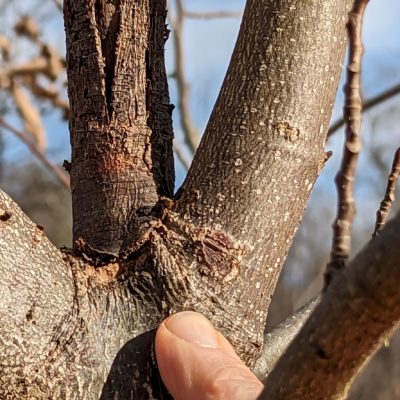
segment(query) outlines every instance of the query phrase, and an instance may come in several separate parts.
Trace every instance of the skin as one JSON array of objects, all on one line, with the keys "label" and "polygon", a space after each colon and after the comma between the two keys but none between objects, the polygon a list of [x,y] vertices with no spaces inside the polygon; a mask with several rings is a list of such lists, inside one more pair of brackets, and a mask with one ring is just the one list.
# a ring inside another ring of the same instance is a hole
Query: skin
[{"label": "skin", "polygon": [[156,334],[155,349],[159,370],[164,383],[175,400],[255,400],[263,389],[263,385],[236,354],[231,345],[211,324],[203,315],[193,312],[181,312],[170,317],[161,324]]}]

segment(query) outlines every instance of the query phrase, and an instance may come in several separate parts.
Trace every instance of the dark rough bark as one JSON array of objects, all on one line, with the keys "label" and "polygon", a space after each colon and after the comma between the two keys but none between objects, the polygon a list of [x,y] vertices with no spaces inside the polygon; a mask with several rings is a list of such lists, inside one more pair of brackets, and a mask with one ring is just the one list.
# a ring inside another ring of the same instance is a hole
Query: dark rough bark
[{"label": "dark rough bark", "polygon": [[261,398],[270,400],[275,399],[283,400],[288,399],[333,400],[344,398],[352,381],[360,369],[387,336],[391,334],[398,323],[400,315],[400,249],[398,245],[400,238],[400,213],[389,223],[378,237],[373,238],[367,246],[352,260],[347,269],[337,273],[322,297],[320,302],[300,333],[295,339],[266,380],[266,389]]},{"label": "dark rough bark", "polygon": [[159,196],[172,196],[174,175],[173,168],[171,111],[164,62],[164,43],[168,34],[165,24],[165,1],[155,0],[132,1],[128,0],[65,0],[64,6],[67,48],[69,95],[71,105],[70,124],[72,151],[71,180],[74,226],[74,248],[78,251],[105,259],[116,258],[141,236],[147,228]]}]

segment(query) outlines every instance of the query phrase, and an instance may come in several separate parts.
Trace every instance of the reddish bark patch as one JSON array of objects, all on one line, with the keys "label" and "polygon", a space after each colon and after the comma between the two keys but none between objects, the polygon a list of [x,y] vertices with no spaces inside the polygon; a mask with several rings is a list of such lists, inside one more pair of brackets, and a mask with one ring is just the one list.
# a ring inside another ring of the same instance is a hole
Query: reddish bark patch
[{"label": "reddish bark patch", "polygon": [[200,242],[200,247],[197,252],[200,263],[199,271],[201,275],[211,277],[224,283],[228,282],[236,278],[240,271],[240,263],[243,253],[243,249],[237,247],[230,237],[223,232],[214,230],[207,230]]},{"label": "reddish bark patch", "polygon": [[84,274],[86,278],[95,280],[97,284],[103,285],[107,285],[111,283],[115,282],[116,279],[120,274],[122,268],[119,263],[111,263],[107,265],[97,268],[93,266],[87,266],[85,270]]}]

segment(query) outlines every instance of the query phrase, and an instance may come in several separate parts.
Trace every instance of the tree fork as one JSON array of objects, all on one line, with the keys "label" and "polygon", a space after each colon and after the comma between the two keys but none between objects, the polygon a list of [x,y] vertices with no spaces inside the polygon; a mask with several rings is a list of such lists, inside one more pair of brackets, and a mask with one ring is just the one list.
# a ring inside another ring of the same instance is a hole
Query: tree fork
[{"label": "tree fork", "polygon": [[[65,260],[43,239],[41,253],[30,251],[31,234],[23,243],[17,237],[22,224],[34,229],[31,222],[22,223],[19,211],[0,228],[7,232],[5,258],[0,267],[17,281],[29,270],[39,293],[32,294],[30,284],[9,295],[19,314],[9,308],[1,316],[3,330],[13,326],[13,337],[23,336],[23,348],[13,346],[14,354],[4,356],[9,368],[4,378],[13,383],[15,358],[27,355],[29,365],[39,366],[39,370],[27,369],[22,361],[17,372],[23,383],[0,386],[6,394],[28,389],[32,397],[73,399],[80,398],[162,398],[151,356],[152,331],[168,313],[188,309],[201,311],[231,340],[242,359],[252,366],[260,351],[267,309],[286,254],[315,180],[324,162],[324,142],[345,49],[344,23],[350,1],[248,0],[238,40],[225,82],[191,170],[176,199],[159,198],[172,195],[172,156],[169,105],[162,54],[165,35],[165,1],[107,1],[65,0],[65,6],[71,107],[72,179],[75,251],[91,255],[104,263],[111,258],[120,258],[100,269],[73,256]],[[47,289],[51,293],[63,290],[62,284],[53,289],[52,256],[56,252],[58,266],[68,284],[68,307],[61,303],[53,326],[53,313],[48,314]],[[41,320],[32,327],[25,319],[33,313],[22,307],[16,298],[25,300],[22,305],[41,302],[35,309]],[[47,340],[40,351],[30,354],[31,331],[41,340]],[[13,251],[30,256],[29,263],[13,263]],[[48,271],[47,284],[40,285],[40,270]],[[47,357],[55,345],[58,352],[55,359]],[[9,278],[0,288],[7,290],[13,280]],[[61,349],[54,332],[63,339]],[[40,260],[46,268],[37,269]],[[16,207],[7,205],[6,212]]]},{"label": "tree fork", "polygon": [[64,11],[67,42],[67,67],[71,108],[70,125],[72,151],[71,182],[73,209],[73,233],[74,249],[79,253],[85,253],[103,260],[117,257],[142,235],[152,217],[159,196],[172,196],[174,180],[172,142],[173,138],[171,116],[172,107],[169,101],[168,88],[164,64],[164,43],[168,34],[165,23],[165,1],[147,0],[139,1],[117,0],[65,0]]}]

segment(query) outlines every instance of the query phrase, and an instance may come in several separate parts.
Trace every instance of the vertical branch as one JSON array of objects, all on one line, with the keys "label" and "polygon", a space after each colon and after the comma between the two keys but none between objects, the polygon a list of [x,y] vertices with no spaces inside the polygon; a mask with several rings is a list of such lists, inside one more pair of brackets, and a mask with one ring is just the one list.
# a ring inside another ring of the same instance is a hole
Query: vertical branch
[{"label": "vertical branch", "polygon": [[345,94],[344,117],[346,124],[346,137],[343,156],[340,169],[335,179],[338,195],[338,203],[337,216],[333,226],[333,238],[330,262],[327,267],[326,276],[326,285],[330,281],[332,272],[343,268],[349,256],[351,248],[351,228],[353,219],[355,212],[355,203],[353,195],[353,186],[356,167],[361,145],[360,135],[361,131],[361,116],[362,112],[361,85],[361,65],[363,50],[361,37],[363,16],[369,0],[355,0],[346,25],[349,38],[349,58],[347,70],[347,79],[345,87]]},{"label": "vertical branch", "polygon": [[178,106],[180,118],[180,123],[183,130],[185,141],[192,154],[194,154],[199,143],[199,134],[192,120],[190,111],[189,90],[185,75],[184,64],[183,27],[185,14],[182,1],[183,0],[176,0],[176,15],[174,19],[170,18],[171,25],[173,30],[173,36],[175,60],[175,75],[178,92]]},{"label": "vertical branch", "polygon": [[174,180],[172,145],[172,122],[164,60],[164,44],[167,37],[165,22],[166,13],[165,1],[153,0],[133,1],[123,0],[64,0],[64,8],[67,42],[67,68],[71,108],[70,125],[72,150],[71,167],[71,182],[73,206],[74,246],[75,251],[97,256],[117,257],[142,235],[151,219],[159,196],[172,196]]},{"label": "vertical branch", "polygon": [[[239,352],[249,361],[260,349],[266,314],[283,263],[315,180],[323,166],[325,158],[324,145],[347,42],[343,23],[350,8],[350,1],[337,0],[321,1],[286,0],[270,1],[247,0],[238,38],[225,79],[205,132],[185,181],[179,191],[170,214],[176,216],[184,233],[195,227],[212,233],[214,242],[207,268],[191,264],[190,270],[201,276],[201,285],[207,287],[207,298],[216,298],[219,304],[211,312],[197,302],[192,307],[210,316],[229,338]],[[226,322],[226,311],[235,316],[235,323]],[[224,275],[221,290],[218,281],[219,269]],[[242,332],[247,330],[244,342]]]},{"label": "vertical branch", "polygon": [[391,172],[388,179],[386,190],[384,198],[381,203],[377,215],[374,233],[373,232],[373,236],[377,236],[382,230],[385,224],[391,208],[391,206],[395,198],[395,192],[396,184],[398,177],[400,173],[400,148],[398,148],[396,152],[393,160]]}]

